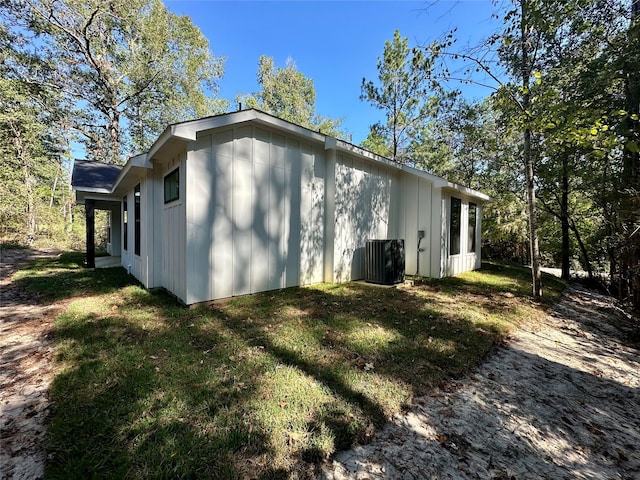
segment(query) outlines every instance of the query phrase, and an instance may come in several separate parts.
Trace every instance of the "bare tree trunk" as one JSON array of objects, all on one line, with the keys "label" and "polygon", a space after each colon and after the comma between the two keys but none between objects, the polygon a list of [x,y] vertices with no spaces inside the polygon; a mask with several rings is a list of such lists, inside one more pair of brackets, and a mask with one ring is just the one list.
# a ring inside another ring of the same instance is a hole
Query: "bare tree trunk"
[{"label": "bare tree trunk", "polygon": [[58,165],[56,176],[54,180],[54,181],[50,197],[49,207],[51,208],[53,207],[55,191],[56,191],[58,180],[59,179],[60,165]]},{"label": "bare tree trunk", "polygon": [[110,144],[111,149],[109,163],[117,164],[120,163],[120,113],[117,106],[114,106],[111,111],[111,119],[109,127],[109,130],[111,145]]},{"label": "bare tree trunk", "polygon": [[532,293],[534,297],[542,297],[541,267],[538,234],[536,204],[536,194],[534,180],[534,171],[531,150],[531,130],[527,127],[524,132],[524,145],[525,171],[527,188],[528,210],[529,218],[530,250],[532,270]]},{"label": "bare tree trunk", "polygon": [[525,118],[525,127],[523,135],[523,153],[525,168],[525,179],[527,187],[528,210],[529,218],[530,249],[532,270],[532,293],[534,297],[542,297],[541,264],[540,259],[536,205],[535,176],[531,146],[532,131],[529,125],[530,91],[531,61],[529,47],[528,7],[525,0],[521,4],[521,74],[523,94],[522,101],[523,114]]},{"label": "bare tree trunk", "polygon": [[584,259],[584,265],[587,270],[589,280],[593,278],[593,273],[588,252],[577,227],[573,221],[571,221],[570,226],[571,229],[574,233]]},{"label": "bare tree trunk", "polygon": [[561,253],[562,257],[561,274],[561,278],[565,280],[570,280],[570,243],[569,220],[568,198],[569,192],[568,166],[569,154],[564,153],[562,160],[562,179],[561,202],[561,209],[560,213],[561,217],[562,245]]},{"label": "bare tree trunk", "polygon": [[20,159],[22,166],[22,174],[25,191],[25,240],[28,245],[34,245],[36,229],[35,204],[35,195],[33,189],[33,181],[31,167],[31,160],[25,146],[21,133],[17,127],[13,129],[14,136],[13,141],[17,154]]}]

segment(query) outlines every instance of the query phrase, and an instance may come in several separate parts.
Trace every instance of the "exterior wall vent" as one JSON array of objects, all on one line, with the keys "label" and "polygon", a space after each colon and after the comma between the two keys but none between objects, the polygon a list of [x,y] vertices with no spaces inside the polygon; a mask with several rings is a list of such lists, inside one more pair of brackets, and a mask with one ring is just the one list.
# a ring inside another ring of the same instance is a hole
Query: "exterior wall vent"
[{"label": "exterior wall vent", "polygon": [[365,248],[365,281],[373,283],[391,285],[404,282],[405,272],[405,260],[404,239],[393,239],[389,240],[367,240]]}]

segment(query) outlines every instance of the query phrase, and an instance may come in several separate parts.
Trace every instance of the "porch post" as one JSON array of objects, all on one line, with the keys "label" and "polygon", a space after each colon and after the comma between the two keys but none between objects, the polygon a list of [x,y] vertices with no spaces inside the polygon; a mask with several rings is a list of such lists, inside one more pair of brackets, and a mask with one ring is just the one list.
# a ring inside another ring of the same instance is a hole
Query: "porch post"
[{"label": "porch post", "polygon": [[95,268],[95,214],[94,216],[95,201],[91,199],[86,199],[85,202],[86,226],[86,268]]}]

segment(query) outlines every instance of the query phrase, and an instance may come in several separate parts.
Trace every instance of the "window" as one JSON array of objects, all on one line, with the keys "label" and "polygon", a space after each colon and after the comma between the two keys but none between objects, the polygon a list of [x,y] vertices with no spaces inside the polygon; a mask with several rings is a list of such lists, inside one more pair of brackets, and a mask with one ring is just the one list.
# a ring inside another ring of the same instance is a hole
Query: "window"
[{"label": "window", "polygon": [[136,255],[140,255],[141,235],[141,222],[140,215],[141,210],[140,206],[141,198],[140,183],[134,188],[134,252]]},{"label": "window", "polygon": [[128,250],[128,215],[127,196],[123,197],[123,248],[125,251]]},{"label": "window", "polygon": [[164,178],[164,203],[166,204],[179,199],[179,168],[177,168],[168,174]]},{"label": "window", "polygon": [[450,236],[449,255],[455,255],[460,254],[461,218],[461,199],[453,197],[451,199],[450,228]]},{"label": "window", "polygon": [[468,218],[468,247],[467,249],[469,253],[476,253],[476,230],[477,210],[477,206],[473,203],[469,203]]}]

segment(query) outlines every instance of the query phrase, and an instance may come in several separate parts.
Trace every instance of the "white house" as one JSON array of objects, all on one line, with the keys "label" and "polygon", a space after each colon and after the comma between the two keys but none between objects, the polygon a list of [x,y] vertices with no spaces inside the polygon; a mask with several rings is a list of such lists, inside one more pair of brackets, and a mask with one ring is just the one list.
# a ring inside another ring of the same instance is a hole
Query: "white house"
[{"label": "white house", "polygon": [[324,282],[342,282],[364,278],[364,246],[368,239],[405,239],[406,273],[439,278],[479,268],[482,208],[487,196],[428,173],[397,164],[354,145],[296,125],[256,110],[246,110],[168,126],[146,154],[131,158],[120,170],[96,162],[76,161],[72,183],[78,203],[87,205],[87,264],[93,267],[93,208],[109,209],[111,220],[109,254],[121,257],[121,264],[148,288],[163,287],[188,304],[280,288]]}]

